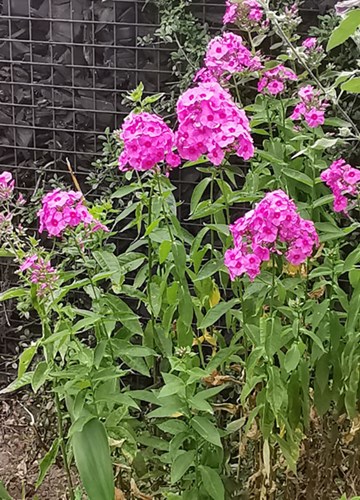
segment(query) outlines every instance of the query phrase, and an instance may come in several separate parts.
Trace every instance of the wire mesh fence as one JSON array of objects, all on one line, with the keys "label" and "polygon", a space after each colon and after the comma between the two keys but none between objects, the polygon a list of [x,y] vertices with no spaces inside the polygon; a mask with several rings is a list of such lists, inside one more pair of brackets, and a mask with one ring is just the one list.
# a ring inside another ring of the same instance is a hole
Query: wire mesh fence
[{"label": "wire mesh fence", "polygon": [[[91,172],[91,164],[100,154],[101,143],[98,138],[105,128],[117,129],[130,110],[123,104],[122,95],[142,81],[148,93],[169,92],[169,86],[173,81],[170,57],[171,47],[156,43],[148,45],[139,44],[139,39],[153,35],[159,24],[159,13],[154,4],[147,0],[0,0],[0,170],[10,169],[22,191],[31,195],[40,184],[47,184],[56,175],[63,177],[66,182],[71,183],[65,159],[70,160],[76,176],[81,181]],[[200,0],[192,2],[191,9],[198,19],[215,30],[220,28],[225,0]],[[3,361],[1,371],[6,372],[19,339],[5,309],[1,312],[0,355]],[[193,169],[176,173],[177,198],[188,200],[192,187],[198,180],[198,173]],[[315,23],[319,5],[303,4],[304,26]],[[0,287],[5,288],[13,275],[6,264],[0,265]],[[34,327],[30,322],[21,329],[25,342],[28,330]],[[188,209],[185,203],[181,208],[180,219],[187,217]]]}]

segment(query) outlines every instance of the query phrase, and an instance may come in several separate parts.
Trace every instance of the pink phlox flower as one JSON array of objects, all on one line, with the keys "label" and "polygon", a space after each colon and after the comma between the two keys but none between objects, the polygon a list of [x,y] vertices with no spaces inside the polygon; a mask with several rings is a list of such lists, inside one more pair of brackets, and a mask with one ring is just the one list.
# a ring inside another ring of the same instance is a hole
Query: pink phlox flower
[{"label": "pink phlox flower", "polygon": [[319,246],[319,239],[313,222],[301,218],[297,211],[295,203],[281,189],[267,194],[252,210],[236,221],[229,227],[234,241],[234,248],[228,250],[225,255],[225,264],[228,268],[231,280],[244,274],[248,275],[251,281],[260,273],[261,263],[269,260],[271,254],[284,255],[289,262],[295,265],[300,264],[310,257],[315,247]]},{"label": "pink phlox flower", "polygon": [[27,257],[19,268],[20,272],[25,272],[27,273],[31,283],[38,285],[37,293],[38,297],[43,297],[47,293],[53,290],[55,284],[59,277],[57,272],[54,268],[49,261],[35,255],[32,255]]},{"label": "pink phlox flower", "polygon": [[324,124],[325,120],[325,110],[328,104],[326,101],[321,99],[320,92],[315,90],[313,86],[309,85],[299,88],[298,95],[300,102],[295,107],[291,116],[289,117],[293,120],[297,120],[304,118],[309,127],[314,128]]},{"label": "pink phlox flower", "polygon": [[249,49],[245,46],[242,37],[231,32],[227,32],[222,35],[218,36],[211,40],[207,48],[204,63],[205,67],[196,73],[194,81],[206,82],[219,81],[225,81],[230,78],[232,74],[259,70],[262,66],[259,56],[253,56]]},{"label": "pink phlox flower", "polygon": [[[157,167],[159,163],[166,162],[168,167],[178,166],[180,162],[175,160],[176,155],[173,151],[174,147],[175,138],[174,134],[168,125],[158,116],[153,113],[142,112],[138,114],[132,113],[124,120],[123,126],[120,132],[120,138],[123,142],[123,150],[119,158],[119,170],[124,171],[133,169],[139,171],[151,170]],[[167,159],[171,160],[171,164],[167,163]]]},{"label": "pink phlox flower", "polygon": [[190,89],[180,96],[177,105],[178,128],[176,132],[175,139],[177,149],[182,158],[193,161],[206,154],[213,165],[220,165],[227,152],[234,152],[245,160],[253,156],[254,152],[253,140],[250,133],[249,121],[244,111],[237,106],[229,93],[217,83],[206,82]]},{"label": "pink phlox flower", "polygon": [[235,2],[231,0],[226,0],[226,10],[223,19],[223,24],[232,24],[236,23],[240,27],[244,29],[252,29],[258,26],[259,22],[263,19],[264,15],[264,11],[260,3],[255,0],[242,0]]},{"label": "pink phlox flower", "polygon": [[0,200],[4,200],[9,199],[13,192],[15,184],[15,180],[14,182],[11,172],[5,171],[0,174]]},{"label": "pink phlox flower", "polygon": [[302,47],[307,48],[305,49],[311,50],[315,48],[317,44],[317,39],[314,37],[307,37],[302,43]]},{"label": "pink phlox flower", "polygon": [[46,230],[50,236],[61,236],[64,231],[68,228],[73,228],[82,223],[85,227],[92,226],[98,229],[102,229],[107,231],[107,228],[94,218],[83,203],[82,193],[73,191],[63,191],[59,189],[55,189],[44,196],[42,200],[42,208],[38,211],[39,225],[39,232]]},{"label": "pink phlox flower", "polygon": [[297,75],[291,70],[280,64],[270,69],[263,72],[263,74],[258,83],[258,91],[262,93],[268,92],[273,95],[277,95],[285,90],[285,83],[287,80],[292,81],[297,80]]},{"label": "pink phlox flower", "polygon": [[360,169],[355,168],[347,164],[345,160],[341,158],[341,159],[334,161],[329,168],[322,172],[320,176],[321,180],[332,190],[334,197],[333,207],[335,212],[344,212],[345,214],[348,212],[349,204],[352,198],[357,198],[360,194]]}]

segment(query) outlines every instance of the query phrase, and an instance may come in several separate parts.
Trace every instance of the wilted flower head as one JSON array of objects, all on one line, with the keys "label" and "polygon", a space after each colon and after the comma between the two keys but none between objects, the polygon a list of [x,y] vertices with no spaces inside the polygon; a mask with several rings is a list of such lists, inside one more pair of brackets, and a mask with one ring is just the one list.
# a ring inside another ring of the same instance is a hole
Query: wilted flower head
[{"label": "wilted flower head", "polygon": [[237,24],[240,28],[247,29],[259,28],[259,22],[263,19],[264,15],[264,11],[259,2],[255,0],[226,0],[226,10],[223,19],[223,24]]},{"label": "wilted flower head", "polygon": [[26,258],[20,266],[19,271],[22,273],[26,272],[28,275],[31,283],[38,285],[37,294],[40,297],[51,291],[54,287],[55,282],[58,280],[58,275],[55,269],[51,265],[50,260],[44,260],[43,258],[36,255],[31,255]]},{"label": "wilted flower head", "polygon": [[280,64],[268,70],[264,71],[262,78],[258,81],[258,91],[263,93],[267,92],[275,96],[282,92],[285,88],[284,82],[288,80],[293,81],[297,80],[297,75],[291,70],[287,68]]},{"label": "wilted flower head", "polygon": [[69,191],[63,191],[60,189],[55,189],[44,196],[42,200],[42,208],[38,211],[38,215],[40,224],[39,231],[42,232],[46,230],[50,236],[61,236],[64,231],[68,228],[72,228],[76,227],[80,224],[84,224],[85,228],[91,226],[93,231],[100,229],[107,231],[107,228],[94,218],[83,203],[83,198],[81,192]]},{"label": "wilted flower head", "polygon": [[194,161],[198,159],[205,154],[214,165],[220,165],[226,152],[233,152],[246,160],[253,156],[254,152],[253,142],[250,132],[249,122],[244,111],[235,104],[230,94],[217,83],[201,83],[196,87],[189,89],[180,96],[177,105],[177,114],[179,125],[176,135],[176,142],[178,151],[183,158]]},{"label": "wilted flower head", "polygon": [[347,213],[351,199],[360,195],[360,170],[351,166],[343,159],[340,159],[333,162],[330,167],[321,173],[320,177],[332,191],[334,196],[334,202],[333,207],[335,212],[342,212]]},{"label": "wilted flower head", "polygon": [[137,114],[132,113],[124,121],[120,136],[123,141],[124,147],[119,159],[119,170],[126,171],[132,168],[139,171],[144,171],[154,169],[160,163],[164,162],[170,167],[177,167],[180,163],[179,156],[173,153],[174,141],[174,135],[172,131],[164,121],[157,115],[145,112]]},{"label": "wilted flower head", "polygon": [[200,81],[204,82],[219,81],[230,78],[233,73],[241,73],[247,71],[256,71],[262,67],[259,57],[253,56],[248,48],[244,44],[242,37],[231,32],[227,32],[222,35],[218,36],[211,40],[208,46],[204,62],[206,66],[196,74],[194,81]]},{"label": "wilted flower head", "polygon": [[11,173],[7,171],[5,171],[0,174],[0,201],[3,200],[9,199],[14,189],[15,182],[12,177]]},{"label": "wilted flower head", "polygon": [[239,219],[229,227],[234,239],[234,248],[228,250],[225,254],[225,264],[228,268],[231,280],[245,273],[253,280],[260,272],[261,263],[270,259],[271,254],[284,255],[290,264],[299,265],[312,255],[313,249],[320,243],[313,222],[304,219],[298,214],[296,205],[281,189],[267,194],[263,200],[257,204],[255,208]]},{"label": "wilted flower head", "polygon": [[309,127],[314,128],[324,124],[325,118],[325,110],[327,106],[327,102],[320,97],[320,92],[315,90],[313,86],[307,84],[307,86],[300,88],[298,92],[298,97],[300,98],[300,102],[296,105],[290,118],[294,120],[298,120],[304,118]]}]

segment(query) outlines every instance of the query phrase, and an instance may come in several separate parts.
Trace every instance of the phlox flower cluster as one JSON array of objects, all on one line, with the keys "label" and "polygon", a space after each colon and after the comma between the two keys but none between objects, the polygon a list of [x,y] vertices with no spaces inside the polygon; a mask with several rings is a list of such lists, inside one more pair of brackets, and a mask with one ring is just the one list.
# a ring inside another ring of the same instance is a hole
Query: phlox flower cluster
[{"label": "phlox flower cluster", "polygon": [[264,72],[262,77],[258,83],[258,91],[263,93],[267,92],[275,96],[284,91],[285,87],[284,82],[288,80],[291,81],[297,81],[297,75],[291,70],[280,64]]},{"label": "phlox flower cluster", "polygon": [[61,236],[64,231],[68,228],[72,228],[76,227],[80,224],[84,224],[85,227],[91,227],[92,232],[101,229],[107,231],[107,228],[93,217],[83,203],[83,198],[81,192],[69,191],[63,191],[59,189],[55,189],[44,196],[42,200],[42,208],[38,211],[38,215],[40,224],[39,231],[42,232],[46,230],[50,236]]},{"label": "phlox flower cluster", "polygon": [[164,162],[170,167],[177,167],[180,163],[180,158],[173,152],[174,140],[174,135],[172,131],[164,121],[158,116],[154,114],[145,112],[137,114],[132,113],[124,121],[120,136],[124,144],[124,148],[119,158],[119,170],[126,171],[132,168],[139,171],[144,171],[153,169],[160,163]]},{"label": "phlox flower cluster", "polygon": [[250,132],[249,122],[244,111],[237,106],[232,99],[231,95],[216,82],[207,82],[187,90],[179,99],[177,105],[177,114],[179,125],[176,135],[176,142],[178,151],[182,158],[193,161],[197,160],[203,155],[207,155],[208,159],[215,165],[220,165],[226,152],[234,152],[246,160],[253,156],[254,152],[253,142]]},{"label": "phlox flower cluster", "polygon": [[10,198],[13,192],[15,183],[10,172],[5,171],[0,174],[0,201],[2,201],[6,200]]},{"label": "phlox flower cluster", "polygon": [[200,70],[195,76],[194,81],[208,82],[215,81],[220,81],[224,78],[229,79],[233,73],[238,73],[256,71],[262,67],[259,57],[253,56],[248,48],[244,44],[242,37],[230,32],[226,32],[222,36],[218,36],[211,40],[208,46],[204,61],[205,67]]},{"label": "phlox flower cluster", "polygon": [[315,90],[313,86],[309,85],[301,88],[298,92],[298,97],[300,98],[300,102],[296,105],[290,118],[293,120],[297,120],[304,118],[309,127],[314,128],[324,124],[325,118],[325,109],[327,105],[326,101],[320,99],[320,92]]},{"label": "phlox flower cluster", "polygon": [[229,272],[231,281],[245,273],[249,276],[250,280],[254,280],[259,273],[262,262],[269,261],[271,254],[285,255],[286,259],[293,265],[298,265],[302,263],[312,254],[314,247],[318,246],[319,242],[315,227],[312,221],[303,219],[297,212],[297,208],[294,202],[281,190],[268,193],[250,212],[230,226],[234,241],[234,247],[226,251],[224,260]]},{"label": "phlox flower cluster", "polygon": [[58,275],[55,269],[51,265],[51,263],[36,255],[28,256],[21,265],[19,269],[22,273],[26,272],[29,276],[31,282],[38,285],[38,289],[37,294],[40,297],[44,296],[47,292],[51,291],[54,287],[55,282],[58,280]]},{"label": "phlox flower cluster", "polygon": [[355,168],[346,163],[345,159],[340,159],[333,162],[330,167],[321,173],[320,177],[332,191],[334,196],[334,200],[333,207],[335,212],[342,212],[347,213],[348,209],[349,197],[358,197],[360,194],[360,169]]},{"label": "phlox flower cluster", "polygon": [[223,24],[233,24],[235,23],[239,25],[239,27],[246,28],[253,28],[255,25],[258,29],[260,21],[264,18],[264,12],[259,2],[255,0],[226,0],[226,10],[223,19]]},{"label": "phlox flower cluster", "polygon": [[282,29],[287,35],[291,37],[296,30],[298,26],[302,21],[302,19],[299,15],[299,9],[298,4],[295,2],[283,8],[281,13],[279,13],[277,19]]},{"label": "phlox flower cluster", "polygon": [[314,50],[317,46],[317,39],[314,37],[307,37],[302,43],[302,47],[308,51],[310,51]]}]

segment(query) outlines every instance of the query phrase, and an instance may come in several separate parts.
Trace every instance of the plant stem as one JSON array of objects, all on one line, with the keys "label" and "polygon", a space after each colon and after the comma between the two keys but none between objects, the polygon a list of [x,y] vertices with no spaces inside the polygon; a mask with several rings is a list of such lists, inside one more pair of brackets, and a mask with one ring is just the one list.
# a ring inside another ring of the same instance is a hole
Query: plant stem
[{"label": "plant stem", "polygon": [[[153,336],[155,332],[155,318],[152,300],[151,293],[151,285],[152,269],[153,265],[152,256],[153,249],[150,234],[147,236],[148,242],[148,280],[147,289],[148,299],[150,311],[150,317],[152,332]],[[154,186],[152,182],[151,184],[149,195],[148,210],[148,227],[150,227],[152,220],[152,199],[154,191]],[[154,366],[153,379],[155,385],[157,382],[157,377],[156,360],[154,360]]]},{"label": "plant stem", "polygon": [[[213,170],[211,174],[212,176],[210,186],[210,198],[211,206],[214,202],[214,188],[215,176],[213,172]],[[214,236],[214,232],[213,228],[210,228],[211,253],[212,252],[213,254],[215,245]],[[212,212],[210,215],[210,222],[212,226],[214,223],[214,216]]]},{"label": "plant stem", "polygon": [[167,211],[165,205],[162,189],[161,185],[160,174],[155,173],[155,176],[157,180],[158,187],[161,200],[161,204],[164,217],[165,221],[169,234],[170,239],[172,243],[174,243],[174,239],[169,220]]},{"label": "plant stem", "polygon": [[[96,298],[96,293],[95,284],[89,271],[87,266],[86,257],[81,247],[76,238],[76,236],[74,233],[74,240],[76,245],[79,252],[79,254],[84,264],[90,283],[94,297],[94,301]],[[108,344],[110,349],[110,353],[112,358],[113,363],[115,366],[115,356],[111,342],[111,338]],[[100,323],[104,334],[108,337],[103,319],[101,316],[100,321]]]},{"label": "plant stem", "polygon": [[270,112],[268,104],[268,100],[266,98],[265,103],[266,115],[268,123],[269,128],[269,132],[271,140],[273,139],[273,135],[272,124],[270,118]]},{"label": "plant stem", "polygon": [[67,459],[66,448],[64,439],[62,415],[59,398],[57,392],[55,392],[55,403],[57,415],[58,425],[58,433],[60,440],[60,445],[63,458],[64,466],[66,472],[69,489],[70,500],[74,500],[73,486],[69,464]]},{"label": "plant stem", "polygon": [[272,277],[271,294],[270,311],[270,315],[272,318],[274,308],[274,304],[275,286],[275,273],[276,269],[275,264],[275,259],[273,254],[271,259],[272,265]]},{"label": "plant stem", "polygon": [[288,46],[293,53],[296,58],[316,83],[319,88],[331,101],[343,116],[351,125],[356,134],[358,140],[360,140],[360,132],[356,125],[346,111],[342,107],[339,103],[338,98],[334,98],[332,95],[328,95],[327,89],[323,85],[304,59],[298,52],[283,30],[281,26],[276,18],[276,15],[273,15],[266,7],[266,14],[268,18],[272,21],[277,30],[280,37]]},{"label": "plant stem", "polygon": [[231,221],[230,220],[230,209],[227,196],[225,183],[224,178],[223,171],[221,168],[220,173],[222,188],[222,193],[224,197],[225,206],[226,212],[226,223],[229,227]]}]

